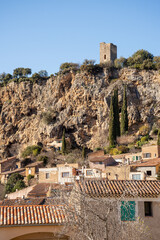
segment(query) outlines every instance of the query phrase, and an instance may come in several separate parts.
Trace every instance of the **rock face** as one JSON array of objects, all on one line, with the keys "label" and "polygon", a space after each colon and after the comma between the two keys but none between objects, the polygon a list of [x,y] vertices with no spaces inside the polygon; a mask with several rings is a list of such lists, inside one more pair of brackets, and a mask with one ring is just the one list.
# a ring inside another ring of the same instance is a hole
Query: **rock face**
[{"label": "rock face", "polygon": [[[129,124],[131,127],[140,122],[146,122],[153,124],[160,116],[160,75],[158,71],[139,71],[131,69],[124,69],[110,73],[104,70],[104,72],[95,76],[84,73],[78,73],[76,74],[70,73],[60,76],[51,78],[46,81],[41,81],[37,83],[26,82],[16,83],[12,82],[0,89],[0,142],[1,152],[9,155],[16,154],[24,147],[40,142],[47,143],[52,141],[54,137],[61,137],[63,126],[66,126],[66,131],[77,145],[85,145],[89,148],[93,149],[96,147],[104,146],[107,142],[109,115],[110,98],[114,88],[118,86],[119,94],[120,111],[121,110],[123,90],[124,83],[127,85],[128,108]],[[44,120],[44,114],[49,114],[53,117],[51,124],[46,124]]]}]

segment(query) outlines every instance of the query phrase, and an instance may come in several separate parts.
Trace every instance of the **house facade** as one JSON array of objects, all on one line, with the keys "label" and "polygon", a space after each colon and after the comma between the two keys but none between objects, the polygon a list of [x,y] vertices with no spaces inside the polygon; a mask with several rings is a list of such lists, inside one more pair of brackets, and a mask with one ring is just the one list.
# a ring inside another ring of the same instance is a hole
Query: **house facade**
[{"label": "house facade", "polygon": [[[98,199],[99,203],[99,208],[103,203],[105,199],[109,202],[113,201],[114,205],[112,205],[111,209],[113,217],[114,217],[112,208],[117,206],[117,210],[116,214],[115,219],[118,219],[117,224],[121,224],[118,226],[122,226],[126,224],[128,229],[129,224],[133,223],[134,224],[138,223],[138,228],[140,228],[140,224],[139,219],[140,217],[144,222],[144,228],[149,230],[148,231],[147,235],[150,235],[151,239],[155,240],[159,239],[159,232],[160,210],[160,181],[152,180],[148,181],[144,180],[144,181],[139,180],[135,181],[129,180],[115,180],[111,181],[102,179],[104,180],[93,180],[77,181],[75,186],[76,192],[80,193],[76,195],[76,199],[84,201],[84,197],[80,197],[86,195],[86,198],[90,199],[92,205],[92,200]],[[136,233],[136,228],[135,229],[135,235]],[[94,211],[92,207],[92,212]],[[136,240],[136,234],[135,237]]]}]

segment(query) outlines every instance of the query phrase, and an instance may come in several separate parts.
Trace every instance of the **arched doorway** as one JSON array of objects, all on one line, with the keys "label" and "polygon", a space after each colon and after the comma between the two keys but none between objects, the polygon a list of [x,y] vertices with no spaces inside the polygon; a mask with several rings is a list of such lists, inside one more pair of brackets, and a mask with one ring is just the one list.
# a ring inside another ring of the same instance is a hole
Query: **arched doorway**
[{"label": "arched doorway", "polygon": [[55,233],[45,232],[36,232],[38,233],[34,233],[22,235],[15,238],[10,239],[13,240],[66,240],[70,239],[68,237],[63,235],[64,236],[60,236],[53,234]]}]

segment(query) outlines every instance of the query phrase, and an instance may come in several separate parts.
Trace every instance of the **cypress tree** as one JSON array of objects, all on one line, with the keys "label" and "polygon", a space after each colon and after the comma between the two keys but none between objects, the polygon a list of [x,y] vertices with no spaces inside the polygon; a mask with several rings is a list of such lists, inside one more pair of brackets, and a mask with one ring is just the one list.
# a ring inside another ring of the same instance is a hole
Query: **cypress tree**
[{"label": "cypress tree", "polygon": [[82,155],[83,161],[86,157],[86,154],[85,147],[83,146],[82,151]]},{"label": "cypress tree", "polygon": [[113,95],[111,98],[110,108],[109,121],[109,145],[110,147],[114,146],[115,138],[115,129],[114,122],[115,124],[114,117],[114,107],[113,105],[114,99]]},{"label": "cypress tree", "polygon": [[121,116],[121,135],[125,134],[126,132],[127,130],[128,132],[128,120],[127,105],[127,96],[126,89],[126,85],[124,86],[123,97],[123,102]]},{"label": "cypress tree", "polygon": [[115,139],[116,141],[116,137],[119,136],[120,136],[120,128],[119,113],[118,98],[118,90],[117,87],[114,91],[114,118],[115,124],[114,122],[115,126]]},{"label": "cypress tree", "polygon": [[158,135],[157,144],[158,145],[160,146],[160,128],[158,131]]},{"label": "cypress tree", "polygon": [[65,154],[66,152],[66,146],[65,133],[65,127],[63,130],[62,143],[62,154]]}]

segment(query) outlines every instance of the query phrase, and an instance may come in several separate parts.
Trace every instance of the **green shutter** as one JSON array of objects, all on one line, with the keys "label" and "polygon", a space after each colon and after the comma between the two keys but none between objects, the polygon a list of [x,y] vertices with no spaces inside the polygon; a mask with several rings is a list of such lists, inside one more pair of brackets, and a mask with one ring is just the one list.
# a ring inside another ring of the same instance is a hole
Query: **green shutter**
[{"label": "green shutter", "polygon": [[121,220],[124,221],[135,221],[135,201],[121,201]]},{"label": "green shutter", "polygon": [[135,156],[133,156],[132,158],[133,162],[135,160]]}]

